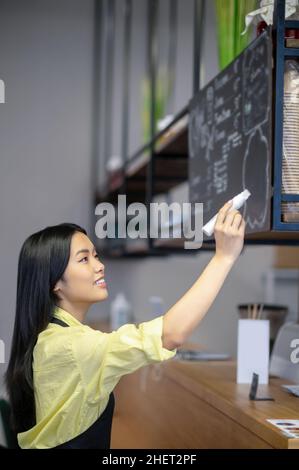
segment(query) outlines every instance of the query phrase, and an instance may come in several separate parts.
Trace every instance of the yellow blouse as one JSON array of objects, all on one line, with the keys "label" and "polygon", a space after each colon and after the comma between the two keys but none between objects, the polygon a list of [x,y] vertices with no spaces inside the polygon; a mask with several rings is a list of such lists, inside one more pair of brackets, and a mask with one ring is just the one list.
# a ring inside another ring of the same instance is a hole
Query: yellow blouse
[{"label": "yellow blouse", "polygon": [[148,364],[166,360],[176,355],[176,350],[171,351],[162,347],[163,316],[158,317],[137,326],[133,324],[127,324],[109,334],[101,332],[84,325],[63,309],[56,306],[54,316],[67,323],[69,327],[65,327],[52,323],[39,335],[33,354],[33,375],[36,411],[36,425],[27,431],[18,434],[18,441],[21,448],[28,449],[40,448],[44,449],[54,447],[70,440],[87,430],[99,417],[105,409],[111,392],[122,376],[133,372],[139,368]]}]

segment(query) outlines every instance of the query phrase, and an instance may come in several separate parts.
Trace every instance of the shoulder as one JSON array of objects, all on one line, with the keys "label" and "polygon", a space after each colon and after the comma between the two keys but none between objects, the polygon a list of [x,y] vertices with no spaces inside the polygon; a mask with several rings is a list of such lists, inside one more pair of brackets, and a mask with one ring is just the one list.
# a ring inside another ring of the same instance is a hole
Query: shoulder
[{"label": "shoulder", "polygon": [[59,366],[66,362],[68,363],[76,360],[76,353],[79,349],[83,353],[93,348],[95,343],[96,344],[100,342],[105,334],[95,330],[85,325],[64,327],[54,324],[49,324],[47,328],[39,334],[38,339],[33,352],[33,368],[35,369]]}]

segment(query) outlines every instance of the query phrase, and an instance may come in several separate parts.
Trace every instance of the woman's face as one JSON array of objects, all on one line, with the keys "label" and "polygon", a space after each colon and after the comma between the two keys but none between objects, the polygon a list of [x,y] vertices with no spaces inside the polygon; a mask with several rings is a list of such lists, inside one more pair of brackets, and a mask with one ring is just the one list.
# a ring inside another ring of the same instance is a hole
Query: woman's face
[{"label": "woman's face", "polygon": [[84,234],[80,232],[76,232],[73,236],[71,242],[69,262],[63,275],[56,285],[54,290],[60,299],[72,304],[92,304],[104,300],[108,297],[108,293],[104,279],[104,270],[105,266],[101,263],[93,245],[89,238]]}]

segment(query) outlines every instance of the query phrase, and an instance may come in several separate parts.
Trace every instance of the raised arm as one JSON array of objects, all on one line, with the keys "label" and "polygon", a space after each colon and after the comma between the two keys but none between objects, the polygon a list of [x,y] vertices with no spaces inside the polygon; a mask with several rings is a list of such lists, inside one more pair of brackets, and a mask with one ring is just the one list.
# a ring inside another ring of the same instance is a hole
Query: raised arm
[{"label": "raised arm", "polygon": [[231,207],[231,201],[222,207],[218,214],[215,229],[215,235],[216,247],[215,254],[203,272],[187,292],[181,297],[177,303],[166,312],[163,318],[163,335],[162,339],[163,345],[166,349],[173,349],[182,345],[204,317],[215,299],[234,263],[238,257],[242,249],[244,241],[245,226],[245,222],[240,213],[234,209],[228,212]]}]

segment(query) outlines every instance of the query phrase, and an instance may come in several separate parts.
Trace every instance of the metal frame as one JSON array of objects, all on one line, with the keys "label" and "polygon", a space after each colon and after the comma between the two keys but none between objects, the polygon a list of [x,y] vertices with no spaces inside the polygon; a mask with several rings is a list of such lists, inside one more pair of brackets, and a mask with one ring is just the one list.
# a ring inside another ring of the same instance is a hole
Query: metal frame
[{"label": "metal frame", "polygon": [[148,0],[148,22],[149,26],[148,35],[148,69],[150,81],[150,130],[151,142],[149,147],[150,151],[150,158],[147,169],[146,194],[147,221],[148,233],[148,239],[147,237],[149,251],[152,252],[153,248],[153,241],[150,236],[150,204],[153,198],[155,181],[155,161],[154,157],[155,149],[155,145],[154,141],[156,126],[155,118],[156,112],[156,81],[157,59],[157,6],[158,0]]},{"label": "metal frame", "polygon": [[105,40],[105,46],[109,52],[108,54],[106,51],[106,75],[105,79],[107,91],[105,101],[105,120],[107,127],[105,134],[104,148],[105,154],[105,163],[107,163],[107,159],[111,156],[111,140],[112,132],[111,134],[112,122],[112,107],[113,85],[114,59],[114,50],[115,28],[115,0],[110,0],[106,3],[107,13],[107,27],[104,42]]},{"label": "metal frame", "polygon": [[[147,218],[147,225],[149,230],[150,224],[150,204],[153,198],[155,185],[155,161],[158,157],[155,153],[155,144],[161,135],[176,122],[188,113],[188,105],[179,113],[175,117],[171,123],[162,131],[157,134],[156,129],[155,117],[156,87],[157,57],[157,14],[158,0],[148,0],[148,22],[149,26],[148,37],[148,68],[151,86],[150,91],[150,142],[146,144],[130,158],[130,161],[126,160],[125,169],[127,164],[138,158],[144,151],[149,150],[150,156],[147,169],[146,194]],[[194,48],[193,55],[194,59],[193,80],[193,93],[197,92],[200,87],[201,44],[202,38],[203,20],[205,8],[205,0],[194,0],[194,21],[193,42]],[[186,250],[177,248],[155,247],[152,239],[148,235],[148,250],[150,255],[162,254],[167,252],[172,253],[185,253]],[[170,21],[173,35],[176,28],[175,22],[177,21],[177,2],[175,2],[174,11],[170,12]],[[173,45],[170,46],[170,55],[172,51]]]},{"label": "metal frame", "polygon": [[[187,106],[181,110],[167,126],[165,126],[163,130],[156,133],[152,139],[131,156],[129,160],[127,160],[125,164],[127,166],[140,157],[145,151],[149,150],[151,146],[155,144],[157,140],[164,135],[166,131],[167,131],[176,123],[186,115],[188,114],[188,106]],[[162,158],[160,155],[158,158]],[[157,154],[156,157],[157,159]]]},{"label": "metal frame", "polygon": [[124,37],[123,60],[123,90],[122,113],[122,142],[123,160],[125,164],[128,158],[128,141],[129,119],[128,121],[129,110],[130,86],[129,88],[130,78],[131,52],[131,36],[132,4],[132,0],[125,0],[124,8],[123,12],[124,16]]},{"label": "metal frame", "polygon": [[169,37],[168,60],[168,66],[169,80],[168,84],[170,88],[172,86],[169,103],[167,103],[168,111],[173,114],[174,110],[174,96],[176,77],[176,72],[177,50],[177,42],[178,20],[178,0],[169,0]]},{"label": "metal frame", "polygon": [[193,97],[201,88],[201,48],[203,32],[205,12],[205,0],[194,0],[194,13],[193,36]]},{"label": "metal frame", "polygon": [[122,63],[123,70],[122,113],[122,156],[124,172],[123,181],[119,191],[120,194],[126,194],[127,188],[127,184],[125,174],[126,164],[129,158],[128,151],[129,120],[128,117],[129,113],[130,91],[130,76],[131,54],[131,34],[132,12],[132,0],[125,0],[123,13],[124,19],[124,30],[123,53],[123,65]]},{"label": "metal frame", "polygon": [[[100,118],[101,95],[100,90],[100,75],[102,55],[101,43],[102,38],[101,29],[101,24],[103,13],[103,6],[101,0],[95,0],[94,21],[93,48],[93,98],[93,107],[92,112],[93,116],[92,135],[92,150],[91,173],[90,177],[91,179],[91,186],[94,193],[96,193],[98,180],[100,163],[99,160],[99,148],[98,133]],[[91,215],[90,222],[90,228],[89,232],[93,234],[94,232],[94,217]]]},{"label": "metal frame", "polygon": [[284,68],[286,59],[299,57],[299,49],[289,48],[285,48],[285,28],[295,29],[299,29],[299,21],[291,21],[285,20],[285,0],[275,0],[274,13],[274,18],[275,48],[274,83],[275,90],[274,111],[274,177],[273,200],[273,230],[286,231],[299,231],[299,223],[282,222],[282,212],[281,208],[282,202],[299,202],[299,194],[282,194],[282,181],[283,127],[283,111],[284,89]]}]

